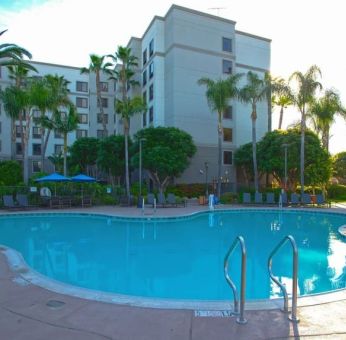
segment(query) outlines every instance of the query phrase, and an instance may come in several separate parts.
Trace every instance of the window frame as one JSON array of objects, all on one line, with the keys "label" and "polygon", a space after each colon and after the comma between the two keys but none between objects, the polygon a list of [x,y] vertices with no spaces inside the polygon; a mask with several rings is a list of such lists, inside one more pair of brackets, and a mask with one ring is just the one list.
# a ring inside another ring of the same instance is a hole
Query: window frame
[{"label": "window frame", "polygon": [[[88,82],[82,81],[76,81],[76,92],[88,93],[89,89]],[[82,85],[85,85],[86,89],[84,91],[83,88],[84,86]]]},{"label": "window frame", "polygon": [[[233,64],[232,60],[227,59],[223,59],[222,62],[222,72],[223,74],[227,74],[231,75],[233,72]],[[226,62],[227,63],[231,64],[230,65],[230,67],[227,67]],[[228,72],[225,68],[226,67],[228,68]]]},{"label": "window frame", "polygon": [[[42,147],[41,143],[32,143],[32,155],[35,156],[42,156]],[[35,147],[39,147],[40,152],[38,154],[37,149],[35,152]]]},{"label": "window frame", "polygon": [[[89,106],[89,102],[87,97],[76,97],[76,107],[78,108],[82,108],[87,109]],[[85,101],[86,102],[86,106],[84,106],[81,104]],[[80,106],[79,104],[80,101]]]},{"label": "window frame", "polygon": [[[222,159],[223,165],[233,165],[233,151],[231,150],[223,150],[223,155]],[[230,153],[231,157],[230,155],[230,163],[226,163],[225,160],[225,155],[226,153]]]},{"label": "window frame", "polygon": [[[233,129],[229,127],[223,127],[223,142],[228,143],[233,143]],[[226,140],[225,137],[225,131],[228,130],[230,131],[230,140]]]},{"label": "window frame", "polygon": [[[225,52],[232,53],[233,51],[233,42],[232,38],[224,37],[222,37],[222,51]],[[230,51],[229,49],[225,49],[225,41],[227,45],[227,41],[229,41],[230,45]]]}]

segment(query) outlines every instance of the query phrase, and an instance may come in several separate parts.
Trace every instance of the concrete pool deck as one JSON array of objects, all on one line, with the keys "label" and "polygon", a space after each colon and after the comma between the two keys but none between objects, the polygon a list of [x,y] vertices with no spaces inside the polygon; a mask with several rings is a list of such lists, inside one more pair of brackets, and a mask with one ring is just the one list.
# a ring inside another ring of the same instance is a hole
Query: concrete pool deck
[{"label": "concrete pool deck", "polygon": [[[122,304],[113,304],[83,299],[53,292],[29,283],[23,279],[20,272],[12,271],[4,254],[0,251],[0,339],[22,340],[41,339],[122,339],[151,339],[207,340],[230,339],[284,339],[293,338],[316,339],[346,339],[346,301],[345,294],[341,295],[340,300],[332,302],[320,299],[321,304],[303,306],[298,302],[298,315],[301,322],[295,325],[287,320],[287,315],[276,309],[272,310],[264,310],[246,311],[245,316],[249,322],[245,325],[238,325],[233,317],[209,316],[205,317],[197,316],[193,310],[179,310],[135,307]],[[141,209],[116,207],[94,207],[81,209],[37,210],[33,212],[79,212],[96,213],[120,216],[141,216]],[[208,210],[206,206],[189,206],[185,208],[177,208],[157,209],[155,216],[160,217],[188,215],[198,211]],[[329,211],[346,212],[342,207],[324,210]],[[152,213],[149,208],[144,215],[152,217]],[[0,214],[9,213],[3,210]]]}]

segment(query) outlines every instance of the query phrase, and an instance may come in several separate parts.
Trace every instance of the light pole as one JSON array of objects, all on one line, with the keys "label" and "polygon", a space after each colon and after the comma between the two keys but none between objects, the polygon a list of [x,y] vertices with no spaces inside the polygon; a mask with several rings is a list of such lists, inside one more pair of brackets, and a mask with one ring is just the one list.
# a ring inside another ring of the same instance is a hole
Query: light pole
[{"label": "light pole", "polygon": [[287,183],[288,179],[287,174],[287,151],[289,144],[285,143],[281,145],[284,149],[284,166],[285,176],[284,180],[285,186],[285,191],[287,191]]},{"label": "light pole", "polygon": [[142,142],[144,142],[147,140],[144,138],[140,138],[139,141],[139,196],[142,196]]}]

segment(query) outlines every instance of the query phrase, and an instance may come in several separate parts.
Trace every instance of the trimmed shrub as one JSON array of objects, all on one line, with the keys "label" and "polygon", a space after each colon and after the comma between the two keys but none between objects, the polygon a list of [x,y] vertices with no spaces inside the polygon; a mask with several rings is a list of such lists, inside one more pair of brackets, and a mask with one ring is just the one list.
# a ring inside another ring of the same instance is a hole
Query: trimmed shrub
[{"label": "trimmed shrub", "polygon": [[21,166],[17,161],[13,161],[12,160],[8,161],[0,161],[0,174],[1,184],[7,186],[15,186],[22,182],[23,181],[22,170]]},{"label": "trimmed shrub", "polygon": [[229,192],[222,194],[219,202],[223,204],[228,204],[237,203],[238,201],[238,194],[233,193]]},{"label": "trimmed shrub", "polygon": [[335,184],[327,187],[328,197],[329,198],[341,200],[346,200],[346,185],[341,185]]}]

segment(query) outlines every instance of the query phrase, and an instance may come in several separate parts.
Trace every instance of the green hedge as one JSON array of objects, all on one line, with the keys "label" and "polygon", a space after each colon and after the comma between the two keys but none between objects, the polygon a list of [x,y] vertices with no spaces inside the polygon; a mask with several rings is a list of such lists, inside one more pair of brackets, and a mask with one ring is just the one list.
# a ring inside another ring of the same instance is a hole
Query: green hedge
[{"label": "green hedge", "polygon": [[328,197],[330,199],[346,200],[346,185],[345,185],[334,184],[327,187]]}]

